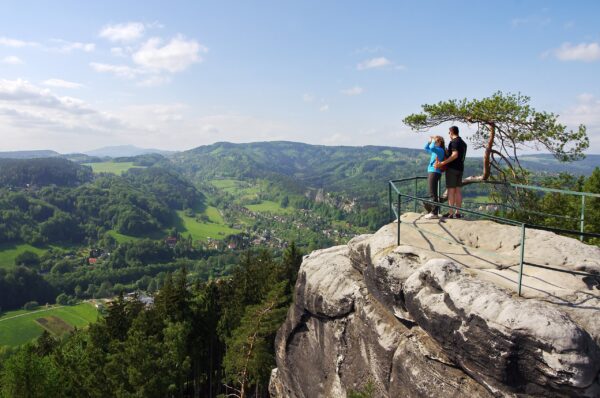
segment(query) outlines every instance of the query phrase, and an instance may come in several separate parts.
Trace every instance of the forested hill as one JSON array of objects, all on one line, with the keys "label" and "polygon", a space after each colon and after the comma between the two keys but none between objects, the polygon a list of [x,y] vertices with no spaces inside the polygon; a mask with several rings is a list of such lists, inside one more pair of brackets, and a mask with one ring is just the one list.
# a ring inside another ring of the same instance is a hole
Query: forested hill
[{"label": "forested hill", "polygon": [[[180,169],[193,177],[202,179],[219,177],[246,178],[272,178],[277,175],[282,180],[292,181],[303,188],[322,188],[330,192],[344,192],[352,195],[367,196],[375,189],[384,188],[386,180],[426,173],[429,156],[424,150],[415,149],[375,146],[356,147],[342,146],[326,146],[289,142],[264,142],[237,144],[223,142],[197,148],[176,154],[171,158]],[[479,167],[479,160],[469,160],[468,166],[474,173]]]},{"label": "forested hill", "polygon": [[92,180],[92,169],[64,159],[58,158],[40,158],[38,159],[0,159],[0,186],[17,187],[58,185],[59,186],[76,186]]},{"label": "forested hill", "polygon": [[537,154],[533,155],[524,155],[520,157],[521,164],[526,168],[532,171],[554,174],[565,172],[572,174],[591,175],[595,168],[600,166],[600,155],[594,154],[589,154],[583,159],[578,161],[565,163],[557,160],[550,154]]},{"label": "forested hill", "polygon": [[21,159],[46,158],[49,157],[56,157],[61,155],[59,153],[51,150],[31,150],[29,151],[14,151],[0,152],[0,158]]}]

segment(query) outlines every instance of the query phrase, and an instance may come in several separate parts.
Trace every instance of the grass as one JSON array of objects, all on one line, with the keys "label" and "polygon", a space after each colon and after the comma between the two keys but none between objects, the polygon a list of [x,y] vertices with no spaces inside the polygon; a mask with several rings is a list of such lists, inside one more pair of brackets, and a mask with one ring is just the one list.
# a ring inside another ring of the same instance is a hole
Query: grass
[{"label": "grass", "polygon": [[137,241],[141,239],[140,237],[131,236],[122,234],[115,230],[110,230],[106,232],[112,237],[119,243],[123,243]]},{"label": "grass", "polygon": [[210,238],[220,240],[224,239],[228,235],[239,233],[241,231],[227,226],[217,208],[208,205],[204,212],[208,218],[209,222],[200,222],[194,217],[190,217],[185,214],[184,211],[176,211],[179,219],[178,231],[184,235],[190,234],[194,240],[205,240],[210,237]]},{"label": "grass", "polygon": [[266,213],[266,212],[274,214],[288,214],[294,211],[291,207],[283,208],[278,203],[271,201],[263,201],[259,204],[247,205],[245,207],[252,211],[257,212],[262,212]]},{"label": "grass", "polygon": [[72,306],[52,306],[47,308],[42,307],[29,311],[21,310],[11,311],[6,313],[0,317],[0,345],[15,346],[23,344],[36,338],[42,333],[45,328],[59,338],[67,331],[74,327],[83,327],[96,320],[98,316],[96,308],[90,303],[85,302]]},{"label": "grass", "polygon": [[214,179],[216,180],[211,180],[210,183],[217,188],[228,192],[231,190],[235,190],[242,182],[242,181],[231,179]]},{"label": "grass", "polygon": [[261,191],[262,185],[265,184],[260,182],[253,184],[246,181],[242,181],[233,179],[216,179],[210,181],[213,186],[234,196],[240,200],[251,200],[256,199]]},{"label": "grass", "polygon": [[84,165],[92,167],[93,173],[110,173],[120,175],[126,171],[132,168],[146,168],[143,166],[136,166],[131,162],[120,162],[108,161],[110,162],[85,163]]},{"label": "grass", "polygon": [[5,244],[0,244],[0,268],[6,268],[14,266],[14,262],[16,257],[20,254],[26,251],[30,251],[35,253],[41,256],[45,251],[45,249],[40,248],[26,244]]}]

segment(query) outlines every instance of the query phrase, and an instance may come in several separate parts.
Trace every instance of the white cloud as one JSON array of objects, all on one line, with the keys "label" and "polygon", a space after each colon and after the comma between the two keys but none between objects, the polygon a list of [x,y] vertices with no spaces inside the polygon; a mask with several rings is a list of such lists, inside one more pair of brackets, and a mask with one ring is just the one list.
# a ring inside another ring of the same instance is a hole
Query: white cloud
[{"label": "white cloud", "polygon": [[73,42],[60,39],[54,39],[48,40],[52,45],[42,45],[39,43],[4,37],[0,37],[0,45],[16,48],[29,47],[39,47],[43,50],[64,53],[69,53],[75,50],[80,50],[86,52],[92,52],[95,48],[95,44],[93,43]]},{"label": "white cloud", "polygon": [[587,132],[590,139],[590,151],[594,153],[600,153],[600,100],[591,94],[584,93],[577,96],[577,102],[572,106],[563,111],[560,116],[560,122],[566,124],[569,128],[576,129],[581,123],[587,127]]},{"label": "white cloud", "polygon": [[95,43],[72,42],[60,39],[55,39],[51,41],[57,44],[55,46],[47,47],[48,51],[52,51],[66,54],[70,53],[75,50],[86,52],[93,52],[95,49]]},{"label": "white cloud", "polygon": [[313,95],[306,93],[304,95],[303,93],[302,100],[305,102],[309,103],[314,101],[315,99],[315,97]]},{"label": "white cloud", "polygon": [[325,104],[323,105],[319,108],[320,113],[321,112],[327,112],[329,109],[329,105],[327,104]]},{"label": "white cloud", "polygon": [[362,94],[364,91],[363,87],[355,86],[350,88],[342,90],[341,89],[341,93],[348,96],[354,96]]},{"label": "white cloud", "polygon": [[18,57],[16,56],[7,56],[3,58],[1,62],[5,64],[13,65],[17,65],[25,63]]},{"label": "white cloud", "polygon": [[102,28],[99,34],[100,37],[105,38],[113,42],[129,42],[134,41],[142,37],[145,31],[145,27],[143,23],[135,22],[129,22],[120,24],[108,25]]},{"label": "white cloud", "polygon": [[596,42],[589,43],[582,43],[575,45],[566,42],[557,49],[550,51],[555,57],[562,61],[579,61],[590,62],[600,60],[600,44]]},{"label": "white cloud", "polygon": [[118,77],[123,78],[131,79],[135,78],[140,75],[147,73],[140,69],[131,67],[126,65],[119,65],[99,63],[95,62],[91,62],[90,65],[96,72],[103,73],[109,73],[113,74]]},{"label": "white cloud", "polygon": [[84,87],[84,85],[83,84],[67,81],[60,79],[52,78],[54,79],[48,79],[41,83],[45,86],[63,88],[74,89],[78,89]]},{"label": "white cloud", "polygon": [[123,57],[126,55],[124,49],[121,47],[112,47],[110,50],[111,54],[114,56]]},{"label": "white cloud", "polygon": [[171,78],[167,76],[154,75],[138,83],[137,85],[141,87],[155,87],[163,85],[169,83],[171,80]]},{"label": "white cloud", "polygon": [[288,126],[279,122],[231,112],[213,114],[197,117],[197,110],[181,103],[173,104],[159,104],[132,106],[122,109],[120,117],[127,120],[129,124],[138,127],[135,131],[124,132],[122,136],[126,137],[126,141],[137,142],[143,139],[146,146],[173,149],[188,149],[217,141],[242,142],[248,142],[260,140],[280,140],[288,138],[283,133],[288,130]]},{"label": "white cloud", "polygon": [[127,126],[122,121],[107,113],[95,109],[84,101],[77,98],[56,95],[48,89],[41,88],[25,80],[4,80],[0,81],[0,121],[9,138],[5,144],[13,144],[21,142],[27,134],[30,138],[29,142],[25,139],[24,143],[30,142],[47,142],[49,137],[65,139],[65,134],[93,133],[110,134]]},{"label": "white cloud", "polygon": [[202,62],[202,59],[198,53],[205,53],[209,50],[196,41],[186,39],[183,35],[178,35],[163,46],[161,38],[151,38],[142,45],[140,49],[133,54],[132,58],[135,63],[145,68],[156,71],[163,70],[173,73],[182,71],[194,63]]},{"label": "white cloud", "polygon": [[7,46],[7,47],[20,48],[30,46],[38,46],[39,44],[40,43],[26,41],[4,37],[0,37],[0,45]]},{"label": "white cloud", "polygon": [[387,67],[392,65],[392,62],[388,59],[384,57],[375,57],[377,58],[372,58],[364,61],[358,64],[357,67],[358,70],[363,70],[370,69]]}]

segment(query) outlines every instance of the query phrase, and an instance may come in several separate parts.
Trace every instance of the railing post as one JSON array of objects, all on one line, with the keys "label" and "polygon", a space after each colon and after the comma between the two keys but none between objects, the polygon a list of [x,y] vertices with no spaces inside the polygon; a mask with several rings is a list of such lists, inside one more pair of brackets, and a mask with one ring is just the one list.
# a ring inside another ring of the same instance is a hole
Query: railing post
[{"label": "railing post", "polygon": [[393,221],[393,217],[392,198],[392,183],[390,180],[388,183],[388,201],[389,207],[388,205],[389,213],[389,222],[391,222]]},{"label": "railing post", "polygon": [[398,198],[397,207],[398,218],[397,221],[397,244],[399,247],[400,243],[400,234],[401,214],[401,196],[399,193],[397,197]]},{"label": "railing post", "polygon": [[520,259],[519,277],[518,286],[518,295],[521,296],[522,284],[522,279],[524,263],[524,253],[525,239],[525,235],[526,229],[525,224],[522,224],[521,237]]},{"label": "railing post", "polygon": [[[585,195],[582,195],[581,209],[580,228],[580,232],[584,233],[584,229],[585,211]],[[584,242],[583,241],[583,235],[580,235],[580,241]]]},{"label": "railing post", "polygon": [[414,181],[415,182],[414,187],[414,195],[415,199],[414,200],[414,211],[416,214],[417,210],[417,198],[416,200],[417,194],[417,188],[418,178],[415,178]]}]

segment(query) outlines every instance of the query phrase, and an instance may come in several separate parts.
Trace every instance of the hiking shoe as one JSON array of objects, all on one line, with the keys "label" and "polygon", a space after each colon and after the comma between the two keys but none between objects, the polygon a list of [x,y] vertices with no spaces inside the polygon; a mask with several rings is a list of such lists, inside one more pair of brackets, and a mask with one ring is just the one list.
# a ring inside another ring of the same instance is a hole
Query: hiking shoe
[{"label": "hiking shoe", "polygon": [[459,219],[464,218],[464,216],[462,214],[458,213],[454,215],[454,218]]},{"label": "hiking shoe", "polygon": [[424,218],[425,219],[438,219],[439,217],[438,215],[433,213],[431,213],[427,214]]}]

